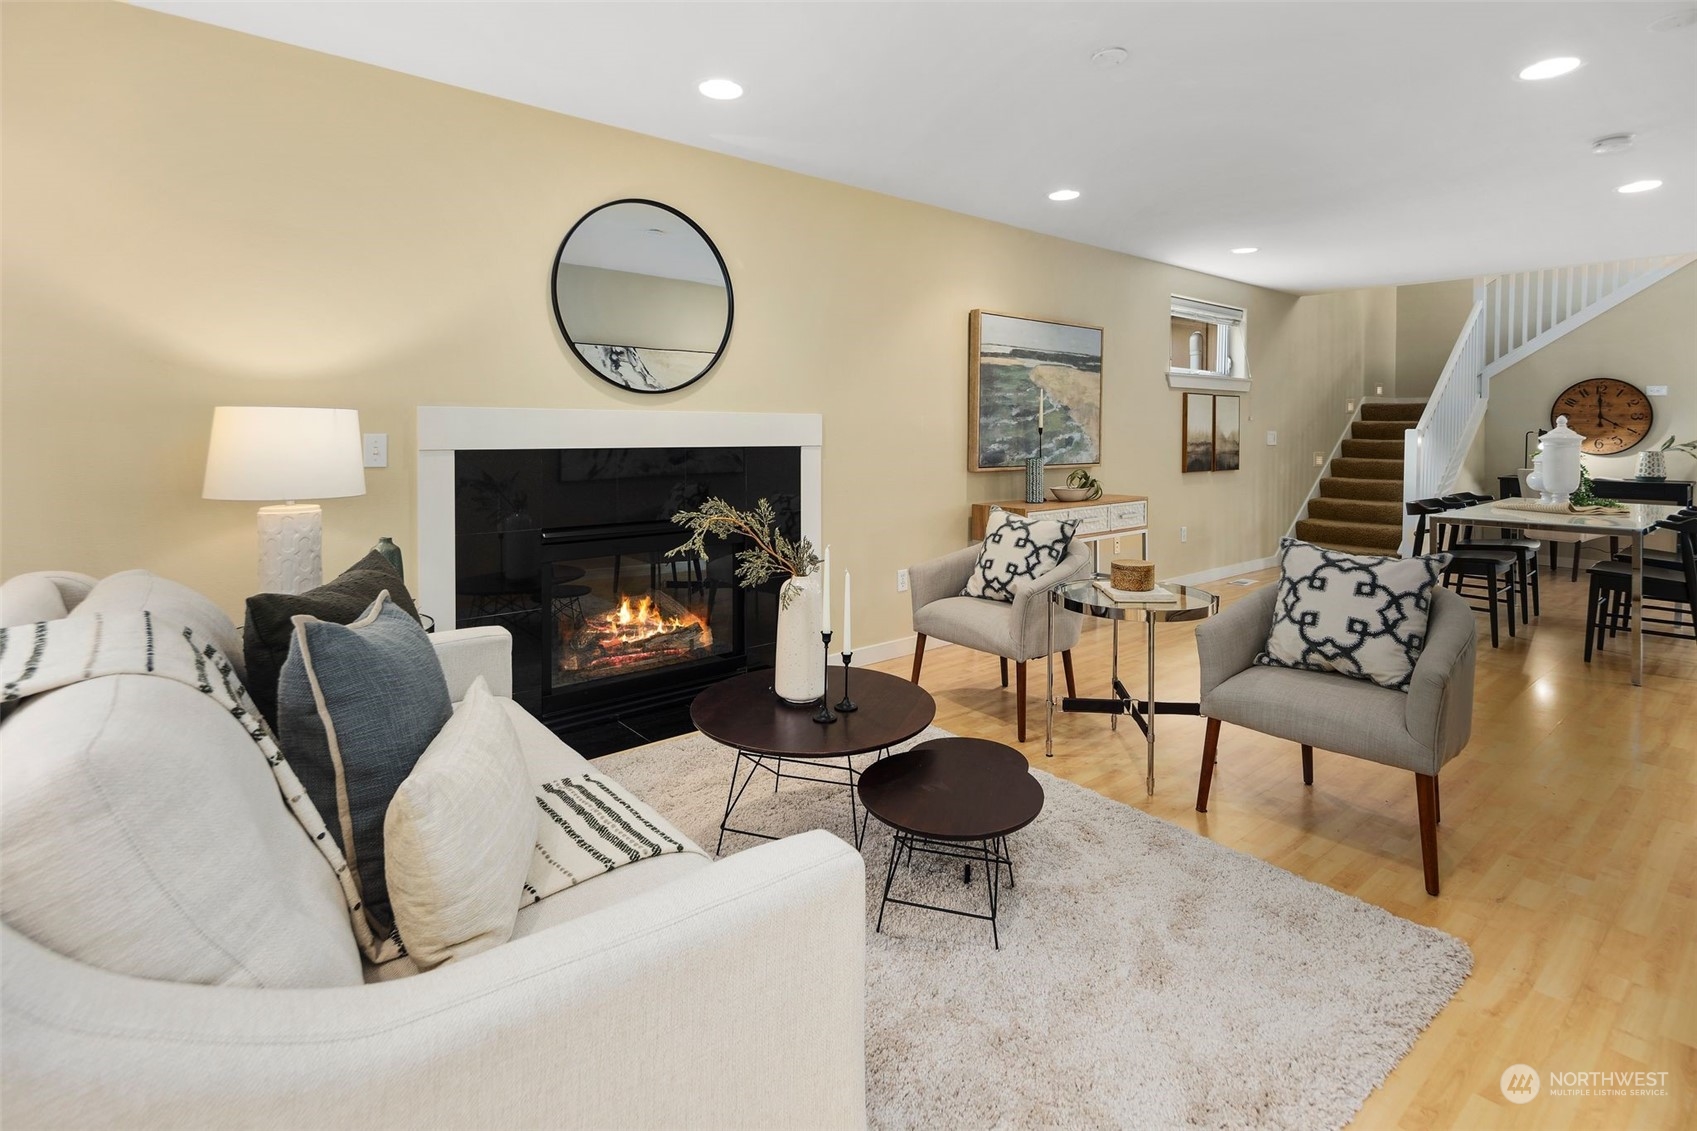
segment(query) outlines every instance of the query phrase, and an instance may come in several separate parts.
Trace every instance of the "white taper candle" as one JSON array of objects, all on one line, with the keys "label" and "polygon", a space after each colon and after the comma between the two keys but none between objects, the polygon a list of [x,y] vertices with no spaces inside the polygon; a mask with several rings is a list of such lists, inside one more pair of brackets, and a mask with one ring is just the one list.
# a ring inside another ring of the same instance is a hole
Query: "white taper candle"
[{"label": "white taper candle", "polygon": [[845,569],[844,590],[844,609],[841,651],[846,655],[853,652],[852,636],[852,575]]}]

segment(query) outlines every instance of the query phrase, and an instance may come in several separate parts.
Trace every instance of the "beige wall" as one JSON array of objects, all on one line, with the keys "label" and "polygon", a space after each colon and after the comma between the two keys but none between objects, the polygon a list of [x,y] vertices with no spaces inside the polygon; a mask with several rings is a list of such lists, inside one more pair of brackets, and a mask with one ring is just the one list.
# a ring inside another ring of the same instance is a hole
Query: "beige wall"
[{"label": "beige wall", "polygon": [[[969,503],[1017,494],[1019,475],[965,472],[967,312],[976,307],[1105,326],[1105,460],[1098,474],[1109,490],[1151,496],[1154,559],[1169,576],[1269,555],[1314,479],[1307,453],[1331,448],[1369,367],[1386,357],[1384,291],[1298,297],[1215,279],[517,105],[390,72],[116,4],[3,5],[3,318],[0,369],[4,397],[0,573],[59,566],[98,574],[143,565],[205,590],[234,612],[254,585],[254,505],[198,498],[209,422],[215,404],[340,405],[359,409],[364,430],[390,434],[390,467],[368,472],[365,497],[325,502],[326,562],[336,568],[388,533],[414,558],[415,407],[425,404],[818,412],[825,416],[825,530],[839,564],[857,574],[856,637],[872,643],[910,632],[907,595],[894,592],[894,570],[964,544]],[[694,217],[722,249],[737,292],[737,324],[723,362],[708,378],[674,396],[650,397],[615,389],[584,371],[557,336],[546,284],[560,235],[590,207],[630,196],[662,199]],[[1248,309],[1254,394],[1246,398],[1242,472],[1180,474],[1180,393],[1166,388],[1169,295],[1176,291]]]},{"label": "beige wall", "polygon": [[[1585,456],[1585,463],[1594,476],[1619,478],[1635,476],[1638,453],[1661,444],[1670,433],[1682,441],[1697,438],[1697,265],[1693,263],[1498,374],[1493,380],[1485,426],[1489,474],[1509,474],[1521,465],[1524,434],[1530,429],[1550,427],[1551,409],[1557,394],[1576,382],[1597,377],[1614,377],[1638,386],[1667,385],[1670,395],[1651,399],[1655,417],[1648,440],[1623,456]],[[1690,457],[1679,455],[1669,457],[1669,478],[1697,479],[1697,466]]]},{"label": "beige wall", "polygon": [[1466,279],[1395,287],[1395,391],[1399,397],[1426,397],[1431,393],[1473,306],[1473,281]]}]

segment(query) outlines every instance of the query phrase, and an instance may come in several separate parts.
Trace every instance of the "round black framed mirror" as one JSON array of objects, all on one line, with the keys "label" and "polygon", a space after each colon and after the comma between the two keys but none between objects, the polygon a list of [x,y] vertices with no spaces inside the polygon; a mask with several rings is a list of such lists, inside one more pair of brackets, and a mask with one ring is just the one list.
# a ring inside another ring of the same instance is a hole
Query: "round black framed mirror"
[{"label": "round black framed mirror", "polygon": [[583,215],[562,240],[555,258],[551,290],[555,319],[570,349],[591,371],[615,386],[643,393],[669,393],[702,379],[720,359],[730,336],[734,310],[732,286],[723,258],[705,231],[684,213],[656,201],[632,198],[608,202]]}]

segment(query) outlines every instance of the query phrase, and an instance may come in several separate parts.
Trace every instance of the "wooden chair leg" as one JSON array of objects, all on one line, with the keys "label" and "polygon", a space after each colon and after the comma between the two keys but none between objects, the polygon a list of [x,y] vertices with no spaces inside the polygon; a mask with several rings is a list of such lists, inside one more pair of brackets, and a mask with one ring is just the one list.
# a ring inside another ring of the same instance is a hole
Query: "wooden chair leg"
[{"label": "wooden chair leg", "polygon": [[1541,617],[1541,571],[1537,566],[1536,553],[1532,552],[1529,556],[1531,574],[1530,578],[1531,582],[1532,612],[1534,617]]},{"label": "wooden chair leg", "polygon": [[1007,657],[999,657],[1000,665],[1000,673],[1001,687],[1005,689],[1009,685],[1008,662]]},{"label": "wooden chair leg", "polygon": [[1063,664],[1067,696],[1072,699],[1077,697],[1072,656],[1070,650],[1063,650],[1061,654]]},{"label": "wooden chair leg", "polygon": [[1027,664],[1022,661],[1016,663],[1017,727],[1018,741],[1022,743],[1026,740],[1026,714]]},{"label": "wooden chair leg", "polygon": [[1499,632],[1497,587],[1493,579],[1489,596],[1489,615],[1492,647],[1496,649],[1499,645]]},{"label": "wooden chair leg", "polygon": [[1313,747],[1304,743],[1301,747],[1303,780],[1306,786],[1313,786]]},{"label": "wooden chair leg", "polygon": [[911,682],[917,684],[919,681],[926,640],[926,635],[917,633],[915,650],[912,669]]},{"label": "wooden chair leg", "polygon": [[1434,824],[1441,824],[1441,803],[1440,780],[1435,774],[1432,779],[1433,808],[1434,812]]},{"label": "wooden chair leg", "polygon": [[1598,588],[1593,580],[1588,595],[1586,612],[1585,633],[1584,662],[1591,663],[1598,633]]},{"label": "wooden chair leg", "polygon": [[1428,895],[1437,896],[1440,890],[1438,866],[1436,833],[1437,797],[1436,776],[1416,773],[1417,804],[1425,884]]},{"label": "wooden chair leg", "polygon": [[1516,587],[1514,580],[1514,573],[1512,569],[1504,578],[1506,585],[1503,592],[1505,611],[1510,638],[1516,637],[1516,622],[1514,605],[1515,601]]},{"label": "wooden chair leg", "polygon": [[1199,779],[1196,807],[1197,812],[1206,812],[1212,777],[1215,765],[1220,723],[1220,719],[1208,718],[1206,723],[1204,747]]},{"label": "wooden chair leg", "polygon": [[[1529,625],[1529,603],[1531,580],[1531,573],[1525,557],[1521,556],[1517,562],[1518,586],[1521,611],[1521,622]],[[1511,596],[1511,615],[1512,613],[1512,594]]]}]

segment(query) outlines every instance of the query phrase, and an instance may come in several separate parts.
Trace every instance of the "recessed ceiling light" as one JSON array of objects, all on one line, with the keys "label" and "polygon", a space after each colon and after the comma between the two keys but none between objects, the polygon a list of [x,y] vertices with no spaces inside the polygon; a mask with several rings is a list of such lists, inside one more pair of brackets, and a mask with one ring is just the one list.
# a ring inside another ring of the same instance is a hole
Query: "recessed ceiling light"
[{"label": "recessed ceiling light", "polygon": [[1090,61],[1096,66],[1102,68],[1110,68],[1118,66],[1127,60],[1129,53],[1124,47],[1105,47],[1090,55]]},{"label": "recessed ceiling light", "polygon": [[744,89],[737,83],[729,79],[721,78],[712,78],[699,83],[698,89],[702,95],[715,100],[731,100],[741,97]]},{"label": "recessed ceiling light", "polygon": [[1232,254],[1242,255],[1256,253],[1259,249],[1256,247],[1240,247],[1231,249]]},{"label": "recessed ceiling light", "polygon": [[1059,189],[1048,194],[1048,198],[1052,201],[1060,202],[1064,202],[1078,199],[1080,195],[1079,191],[1071,189]]},{"label": "recessed ceiling light", "polygon": [[1518,77],[1523,80],[1532,81],[1554,78],[1570,73],[1581,65],[1581,60],[1575,57],[1556,57],[1537,62],[1521,70]]},{"label": "recessed ceiling light", "polygon": [[1599,155],[1607,155],[1622,152],[1630,148],[1635,140],[1635,135],[1630,133],[1621,133],[1606,136],[1595,139],[1592,144],[1592,153]]},{"label": "recessed ceiling light", "polygon": [[1663,181],[1654,179],[1647,179],[1633,182],[1620,186],[1617,191],[1624,194],[1634,194],[1653,190],[1661,187]]}]

